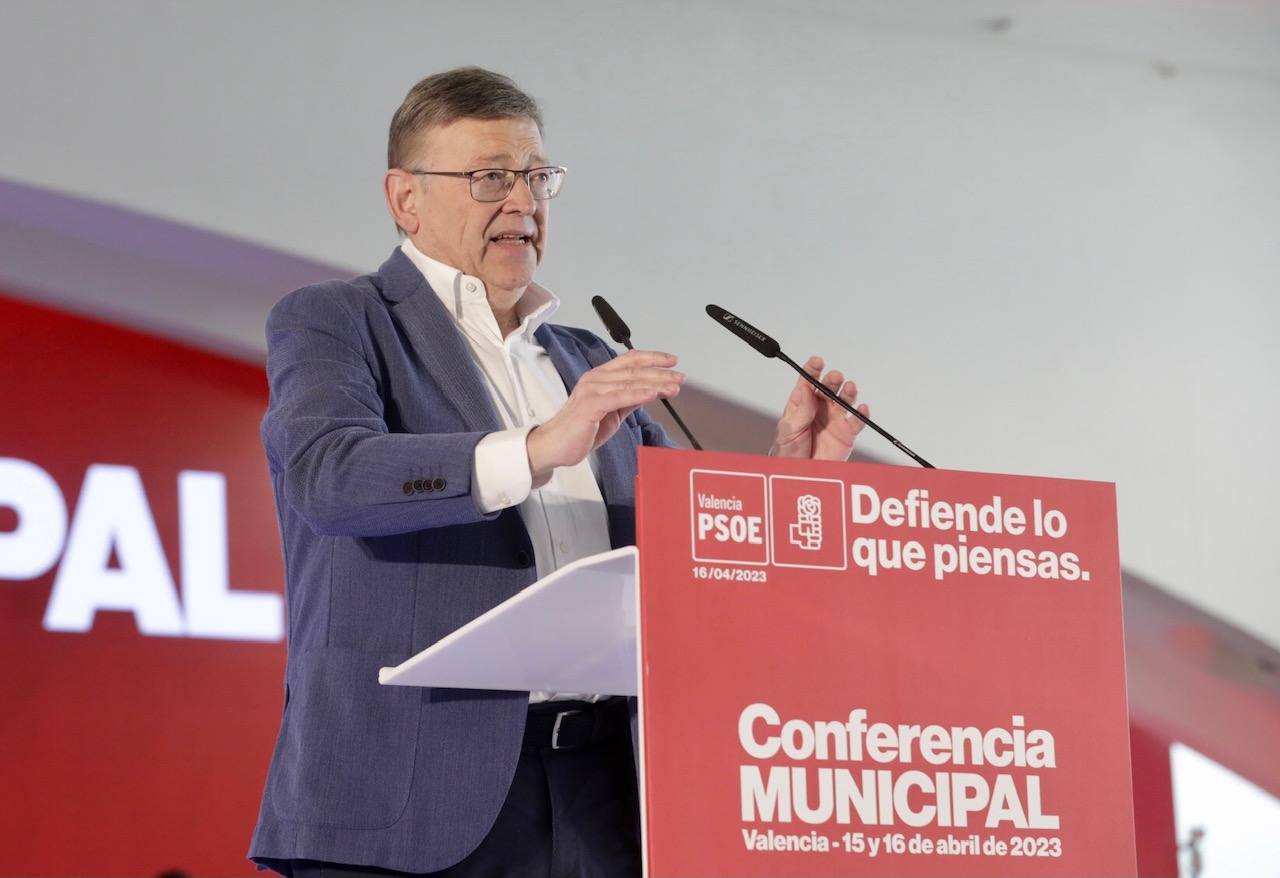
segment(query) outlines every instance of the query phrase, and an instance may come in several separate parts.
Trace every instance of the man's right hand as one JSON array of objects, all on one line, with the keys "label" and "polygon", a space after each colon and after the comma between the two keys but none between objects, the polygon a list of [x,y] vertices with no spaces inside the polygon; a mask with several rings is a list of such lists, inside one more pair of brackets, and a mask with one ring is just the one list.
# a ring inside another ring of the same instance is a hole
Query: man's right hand
[{"label": "man's right hand", "polygon": [[545,423],[534,428],[527,436],[527,450],[532,476],[536,479],[557,467],[577,464],[614,434],[627,416],[644,404],[677,395],[686,375],[671,368],[678,362],[675,356],[661,352],[631,350],[582,375],[563,407]]}]

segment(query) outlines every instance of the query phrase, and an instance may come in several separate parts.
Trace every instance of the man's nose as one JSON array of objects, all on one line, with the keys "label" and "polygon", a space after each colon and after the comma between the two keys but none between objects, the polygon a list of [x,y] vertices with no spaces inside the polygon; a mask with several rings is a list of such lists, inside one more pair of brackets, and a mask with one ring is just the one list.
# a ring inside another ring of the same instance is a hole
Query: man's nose
[{"label": "man's nose", "polygon": [[523,214],[532,214],[536,209],[536,201],[533,196],[525,175],[517,175],[516,179],[504,202],[504,209]]}]

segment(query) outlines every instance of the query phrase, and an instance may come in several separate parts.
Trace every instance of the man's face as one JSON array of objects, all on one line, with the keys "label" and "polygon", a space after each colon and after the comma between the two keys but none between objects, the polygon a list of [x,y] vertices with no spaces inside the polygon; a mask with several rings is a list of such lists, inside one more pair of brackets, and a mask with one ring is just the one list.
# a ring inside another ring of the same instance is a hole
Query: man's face
[{"label": "man's face", "polygon": [[[544,248],[549,203],[534,200],[524,179],[519,177],[504,201],[482,203],[472,198],[468,179],[437,176],[418,176],[416,181],[422,192],[419,230],[411,237],[415,245],[426,254],[480,279],[493,291],[522,291],[532,280]],[[417,160],[406,165],[411,170],[468,171],[486,168],[526,169],[548,165],[537,124],[529,118],[492,119],[463,119],[427,130]]]}]

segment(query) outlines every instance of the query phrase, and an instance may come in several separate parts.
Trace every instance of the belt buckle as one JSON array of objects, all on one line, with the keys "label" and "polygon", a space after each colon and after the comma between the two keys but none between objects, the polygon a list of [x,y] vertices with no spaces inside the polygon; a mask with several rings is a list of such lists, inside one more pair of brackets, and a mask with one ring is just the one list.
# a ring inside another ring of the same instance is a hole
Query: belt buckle
[{"label": "belt buckle", "polygon": [[553,727],[551,739],[551,749],[556,750],[561,749],[558,742],[559,733],[563,719],[567,716],[583,713],[583,711],[578,709],[572,709],[558,712]]}]

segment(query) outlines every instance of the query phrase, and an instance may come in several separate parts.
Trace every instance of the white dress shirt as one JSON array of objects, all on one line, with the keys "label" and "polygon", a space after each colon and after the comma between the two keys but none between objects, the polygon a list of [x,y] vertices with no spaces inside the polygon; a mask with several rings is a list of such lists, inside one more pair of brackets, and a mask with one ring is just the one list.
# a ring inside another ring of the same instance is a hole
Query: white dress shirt
[{"label": "white dress shirt", "polygon": [[[427,256],[406,239],[400,247],[440,298],[469,347],[505,429],[487,435],[476,446],[473,468],[472,495],[480,510],[487,512],[518,505],[533,546],[537,575],[541,579],[568,562],[611,549],[605,504],[594,472],[594,453],[577,465],[556,468],[549,477],[533,482],[525,442],[530,430],[554,416],[569,398],[563,380],[543,347],[534,339],[534,332],[559,307],[559,300],[542,286],[531,283],[515,308],[520,325],[504,338],[488,302],[484,282]],[[530,701],[570,698],[595,698],[578,694],[533,692]]]}]

